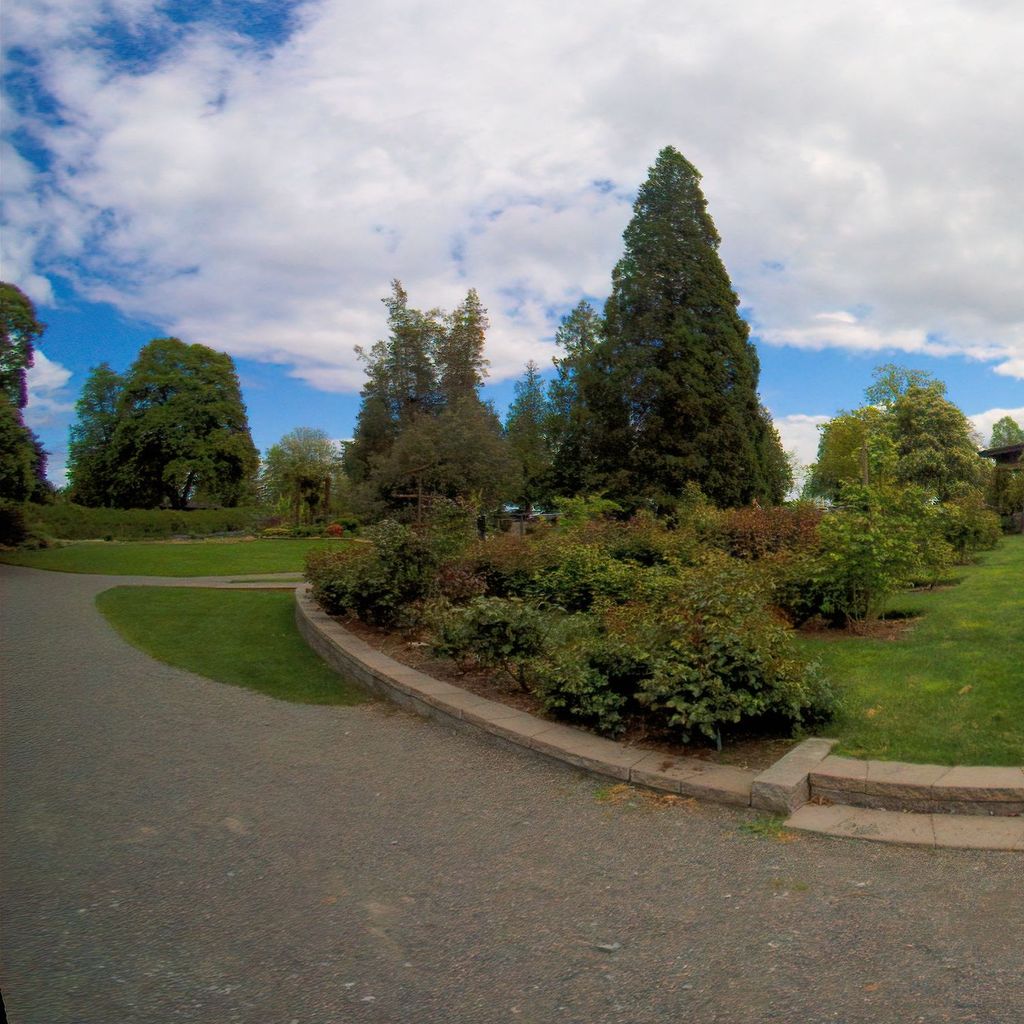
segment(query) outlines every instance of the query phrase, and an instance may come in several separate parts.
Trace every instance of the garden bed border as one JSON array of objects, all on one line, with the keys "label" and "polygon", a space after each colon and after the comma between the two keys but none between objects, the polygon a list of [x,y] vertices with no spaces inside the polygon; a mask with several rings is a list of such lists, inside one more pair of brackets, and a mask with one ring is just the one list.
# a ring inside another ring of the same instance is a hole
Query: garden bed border
[{"label": "garden bed border", "polygon": [[1024,767],[979,767],[920,765],[839,757],[830,754],[836,740],[817,738],[805,740],[767,769],[759,772],[673,755],[600,737],[581,729],[549,721],[435,679],[382,653],[348,631],[316,605],[308,585],[296,588],[296,623],[307,643],[336,670],[371,691],[421,715],[551,758],[600,776],[661,791],[726,804],[750,807],[789,816],[809,802],[929,815],[1024,816]]}]

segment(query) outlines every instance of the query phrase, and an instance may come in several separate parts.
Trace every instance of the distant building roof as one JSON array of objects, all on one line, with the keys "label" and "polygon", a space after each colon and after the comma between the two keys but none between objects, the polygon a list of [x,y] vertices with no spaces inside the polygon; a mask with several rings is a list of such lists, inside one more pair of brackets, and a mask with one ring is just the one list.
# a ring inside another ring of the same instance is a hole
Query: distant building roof
[{"label": "distant building roof", "polygon": [[978,454],[983,457],[991,458],[999,464],[1013,465],[1024,461],[1024,441],[1013,444],[982,450]]}]

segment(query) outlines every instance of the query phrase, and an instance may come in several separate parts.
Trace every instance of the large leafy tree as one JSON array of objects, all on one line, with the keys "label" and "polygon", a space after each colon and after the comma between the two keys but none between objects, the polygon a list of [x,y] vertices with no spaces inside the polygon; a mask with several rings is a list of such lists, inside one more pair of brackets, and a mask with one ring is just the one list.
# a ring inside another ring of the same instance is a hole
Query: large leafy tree
[{"label": "large leafy tree", "polygon": [[160,338],[147,343],[126,375],[118,404],[116,423],[110,445],[117,474],[113,491],[114,504],[123,507],[152,507],[167,501],[174,508],[185,508],[199,491],[228,506],[237,504],[258,468],[258,455],[251,439],[237,375],[231,357],[202,345],[185,343],[176,338]]},{"label": "large leafy tree", "polygon": [[708,212],[697,169],[671,146],[661,151],[635,202],[633,216],[624,234],[625,252],[613,271],[612,290],[605,307],[604,336],[594,349],[581,378],[581,395],[587,407],[598,484],[612,496],[632,502],[677,496],[693,481],[718,505],[740,505],[755,498],[778,502],[788,487],[788,463],[757,396],[759,361],[737,309],[738,300],[718,253],[720,238]]},{"label": "large leafy tree", "polygon": [[281,502],[287,505],[295,522],[300,523],[303,518],[312,519],[318,512],[329,509],[333,483],[341,468],[341,459],[338,445],[323,430],[300,427],[283,436],[280,441],[269,449],[263,465],[261,481],[265,495],[272,502]]},{"label": "large leafy tree", "polygon": [[76,406],[77,419],[70,429],[68,460],[68,473],[71,499],[83,505],[90,506],[110,505],[114,499],[118,470],[112,446],[124,380],[105,362],[91,369]]},{"label": "large leafy tree", "polygon": [[973,488],[981,483],[984,465],[978,456],[971,425],[962,411],[945,397],[945,385],[937,381],[922,385],[911,385],[893,402],[890,411],[892,436],[896,451],[895,476],[899,483],[920,486],[944,501],[966,488]]},{"label": "large leafy tree", "polygon": [[27,372],[33,364],[35,343],[46,328],[38,319],[32,302],[21,290],[12,284],[0,282],[0,497],[21,501],[27,498],[42,501],[52,490],[45,477],[46,453],[36,435],[25,425],[22,412],[28,401]]},{"label": "large leafy tree", "polygon": [[10,401],[6,393],[0,391],[0,498],[23,502],[32,495],[37,483],[37,471],[39,452],[32,432],[23,424],[20,409]]},{"label": "large leafy tree", "polygon": [[809,495],[838,500],[844,486],[851,483],[916,486],[944,501],[982,482],[984,466],[978,456],[970,423],[960,409],[945,397],[945,385],[924,371],[913,371],[889,364],[874,370],[874,382],[864,392],[869,404],[850,412],[843,412],[822,426],[816,463],[811,468],[807,489]]},{"label": "large leafy tree", "polygon": [[17,409],[23,409],[27,402],[27,371],[33,364],[35,343],[46,327],[38,321],[32,301],[18,288],[12,284],[0,282],[0,389]]},{"label": "large leafy tree", "polygon": [[993,425],[989,446],[993,448],[1008,446],[1024,442],[1024,430],[1011,416],[1007,415],[996,421]]}]

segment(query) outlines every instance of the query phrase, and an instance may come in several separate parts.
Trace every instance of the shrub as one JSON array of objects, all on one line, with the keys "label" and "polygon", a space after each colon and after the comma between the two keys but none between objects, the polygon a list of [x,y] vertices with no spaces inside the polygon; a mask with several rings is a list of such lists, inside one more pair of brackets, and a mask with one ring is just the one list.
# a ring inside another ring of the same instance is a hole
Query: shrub
[{"label": "shrub", "polygon": [[615,628],[636,649],[648,655],[650,674],[641,681],[637,699],[652,712],[656,722],[680,734],[684,742],[696,733],[714,739],[721,748],[723,727],[780,721],[791,727],[830,715],[835,701],[816,664],[807,665],[797,656],[789,633],[769,614],[758,579],[738,567],[712,561],[681,576],[674,601],[657,610],[645,604],[615,611]]},{"label": "shrub", "polygon": [[941,511],[917,488],[894,489],[851,485],[843,489],[842,507],[825,516],[820,526],[822,552],[818,572],[822,590],[822,611],[827,615],[858,621],[878,617],[888,597],[913,583],[934,582],[943,577],[951,561],[952,551],[942,535]]},{"label": "shrub", "polygon": [[818,506],[809,502],[800,502],[793,505],[764,508],[757,506],[728,510],[718,513],[716,536],[716,544],[735,557],[751,560],[760,559],[781,551],[812,551],[818,546],[818,527],[824,511]]},{"label": "shrub", "polygon": [[972,490],[942,505],[942,535],[954,550],[957,562],[962,564],[967,561],[977,552],[995,547],[1001,536],[1001,525],[999,515],[987,508],[982,493],[976,490]]},{"label": "shrub", "polygon": [[489,595],[503,597],[524,597],[529,593],[535,574],[552,561],[553,553],[549,533],[528,539],[511,534],[497,534],[471,545],[464,557],[463,562],[470,571],[483,579]]},{"label": "shrub", "polygon": [[336,550],[327,548],[315,549],[307,553],[305,561],[305,578],[311,583],[313,597],[328,614],[341,614],[357,611],[363,584],[370,574],[378,569],[379,560],[376,552],[370,545],[352,544]]},{"label": "shrub", "polygon": [[464,561],[452,561],[441,565],[436,574],[433,582],[432,593],[435,597],[441,598],[455,605],[465,604],[473,598],[482,596],[486,593],[487,585],[483,577],[477,573]]},{"label": "shrub", "polygon": [[27,538],[29,533],[24,506],[20,503],[0,499],[0,545],[11,547],[16,547],[22,544]]},{"label": "shrub", "polygon": [[340,523],[332,522],[326,528],[324,532],[328,537],[335,538],[339,538],[343,536],[345,531],[343,526]]},{"label": "shrub", "polygon": [[476,597],[462,608],[440,605],[435,607],[430,617],[433,647],[438,654],[464,662],[470,658],[487,667],[499,669],[518,684],[521,689],[527,689],[527,671],[529,663],[543,652],[545,641],[544,618],[538,610],[518,599]]},{"label": "shrub", "polygon": [[622,507],[612,500],[593,495],[581,495],[576,497],[558,498],[555,503],[558,513],[560,527],[570,529],[591,521],[599,521],[623,512]]},{"label": "shrub", "polygon": [[533,666],[533,683],[535,692],[545,709],[559,716],[591,726],[601,733],[613,735],[623,731],[629,710],[636,710],[635,694],[642,680],[649,672],[649,664],[641,651],[635,649],[617,633],[606,631],[594,615],[566,616],[553,627],[547,658],[536,660]]},{"label": "shrub", "polygon": [[264,514],[262,510],[251,508],[203,509],[179,511],[164,509],[127,509],[93,508],[67,503],[49,505],[32,505],[29,512],[30,527],[55,538],[73,540],[109,538],[120,540],[138,540],[168,538],[174,536],[204,536],[223,533],[252,532],[259,526]]},{"label": "shrub", "polygon": [[647,576],[654,571],[614,559],[604,548],[594,545],[573,545],[561,548],[559,560],[536,577],[531,589],[538,598],[570,612],[587,611],[599,599],[620,603],[634,595]]},{"label": "shrub", "polygon": [[390,626],[415,617],[417,603],[427,596],[433,580],[436,563],[426,544],[407,527],[392,521],[386,521],[368,531],[372,543],[347,546],[338,551],[313,551],[306,558],[306,578],[312,583],[314,598],[331,614],[351,612],[363,621],[379,626]]}]

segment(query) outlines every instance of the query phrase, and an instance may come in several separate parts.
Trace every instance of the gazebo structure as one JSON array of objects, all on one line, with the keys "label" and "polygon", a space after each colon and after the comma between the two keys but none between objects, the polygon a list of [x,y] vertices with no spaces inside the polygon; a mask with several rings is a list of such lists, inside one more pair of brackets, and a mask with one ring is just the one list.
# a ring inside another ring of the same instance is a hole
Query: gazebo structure
[{"label": "gazebo structure", "polygon": [[986,449],[979,452],[980,456],[993,459],[997,466],[1018,469],[1024,468],[1024,442],[1019,442],[1014,444]]},{"label": "gazebo structure", "polygon": [[[1019,442],[1012,444],[986,449],[979,452],[979,456],[994,459],[996,473],[1003,478],[1003,483],[996,479],[996,494],[1005,493],[1004,489],[1010,478],[1010,474],[1024,473],[1024,442]],[[1017,511],[1010,510],[1010,522],[1024,533],[1024,506]]]}]

